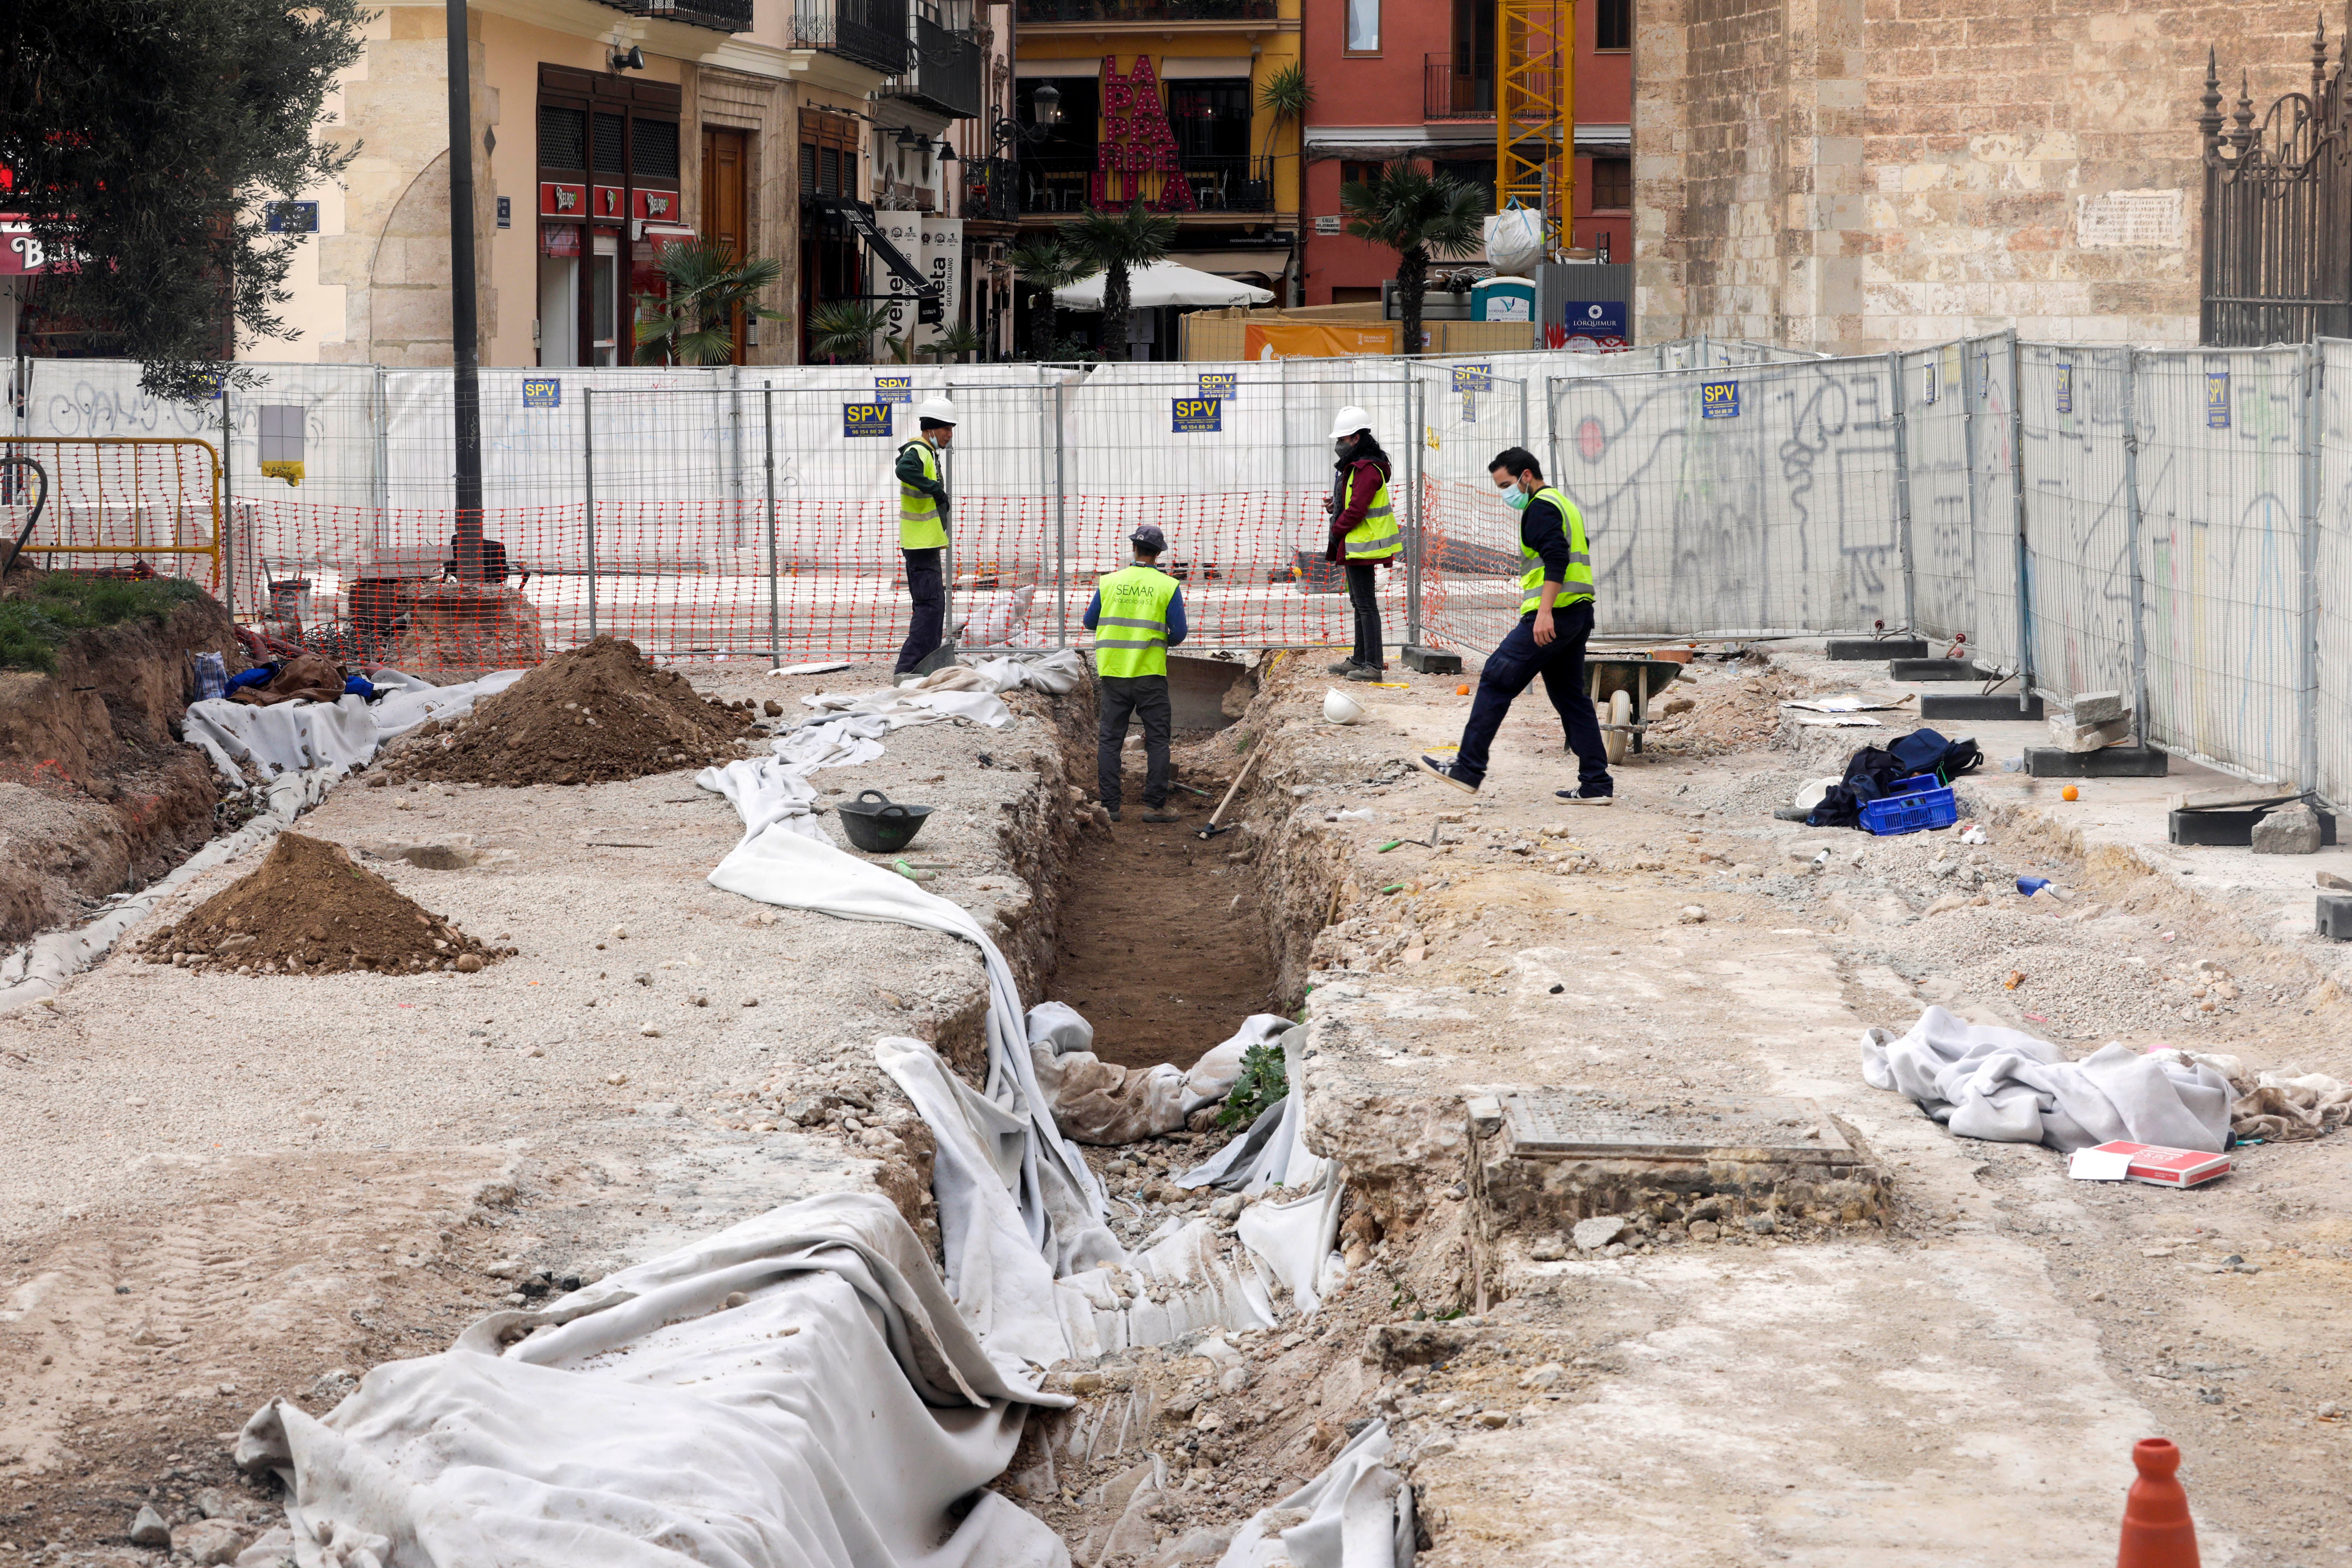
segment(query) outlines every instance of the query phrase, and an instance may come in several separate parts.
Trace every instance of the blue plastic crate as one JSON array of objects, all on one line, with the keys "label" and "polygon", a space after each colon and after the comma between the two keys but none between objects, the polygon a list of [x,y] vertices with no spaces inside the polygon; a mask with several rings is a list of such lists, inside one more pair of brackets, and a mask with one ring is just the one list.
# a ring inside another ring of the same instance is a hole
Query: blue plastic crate
[{"label": "blue plastic crate", "polygon": [[1891,784],[1888,795],[1864,805],[1860,812],[1861,826],[1876,836],[1893,836],[1952,826],[1958,818],[1954,789],[1940,784],[1936,774],[1915,775]]}]

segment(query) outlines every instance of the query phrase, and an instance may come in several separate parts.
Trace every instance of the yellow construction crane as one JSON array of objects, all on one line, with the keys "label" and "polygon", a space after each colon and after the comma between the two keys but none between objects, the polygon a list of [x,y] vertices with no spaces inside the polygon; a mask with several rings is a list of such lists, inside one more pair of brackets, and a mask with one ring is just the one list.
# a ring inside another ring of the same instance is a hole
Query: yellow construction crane
[{"label": "yellow construction crane", "polygon": [[1496,205],[1498,212],[1515,202],[1543,212],[1549,250],[1556,254],[1573,243],[1576,0],[1496,0]]}]

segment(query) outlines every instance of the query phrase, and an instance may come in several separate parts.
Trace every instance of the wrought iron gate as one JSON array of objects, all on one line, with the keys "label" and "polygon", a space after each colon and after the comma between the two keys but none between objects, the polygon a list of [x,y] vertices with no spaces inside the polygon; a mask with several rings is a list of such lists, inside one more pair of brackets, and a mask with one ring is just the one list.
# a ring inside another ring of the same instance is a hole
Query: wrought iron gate
[{"label": "wrought iron gate", "polygon": [[2250,346],[2352,335],[2352,124],[2348,124],[2344,53],[2330,73],[2323,22],[2313,39],[2310,90],[2279,97],[2258,121],[2244,83],[2226,132],[2215,56],[2210,52],[2199,125],[2202,135],[2205,171],[2200,340],[2211,346]]}]

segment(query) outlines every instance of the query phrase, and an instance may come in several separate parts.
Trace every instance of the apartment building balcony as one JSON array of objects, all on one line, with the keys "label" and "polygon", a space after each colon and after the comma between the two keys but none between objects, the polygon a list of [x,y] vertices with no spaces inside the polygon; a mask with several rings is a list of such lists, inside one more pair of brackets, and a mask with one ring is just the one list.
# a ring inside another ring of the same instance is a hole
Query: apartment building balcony
[{"label": "apartment building balcony", "polygon": [[1127,26],[1190,30],[1240,26],[1257,30],[1271,29],[1279,23],[1278,0],[1014,0],[1018,26],[1024,28],[1082,26],[1090,28]]},{"label": "apartment building balcony", "polygon": [[1492,60],[1458,61],[1449,54],[1425,55],[1423,120],[1428,121],[1465,120],[1493,121],[1496,113],[1496,82]]},{"label": "apartment building balcony", "polygon": [[610,7],[634,16],[670,21],[727,34],[748,31],[752,27],[753,0],[604,0]]},{"label": "apartment building balcony", "polygon": [[901,98],[919,102],[952,118],[978,118],[982,109],[985,52],[974,37],[919,16],[915,17],[914,59],[907,71],[883,86],[882,96]]},{"label": "apartment building balcony", "polygon": [[1150,210],[1173,210],[1184,217],[1270,214],[1275,211],[1273,160],[1251,156],[1187,156],[1179,164],[1192,200],[1190,208],[1170,206],[1171,176],[1160,172],[1099,171],[1094,155],[1039,154],[1020,159],[1020,212],[1024,216],[1069,216],[1094,210],[1117,210],[1139,198]]},{"label": "apartment building balcony", "polygon": [[791,21],[791,47],[835,56],[888,77],[900,77],[909,69],[910,37],[907,0],[796,0]]}]

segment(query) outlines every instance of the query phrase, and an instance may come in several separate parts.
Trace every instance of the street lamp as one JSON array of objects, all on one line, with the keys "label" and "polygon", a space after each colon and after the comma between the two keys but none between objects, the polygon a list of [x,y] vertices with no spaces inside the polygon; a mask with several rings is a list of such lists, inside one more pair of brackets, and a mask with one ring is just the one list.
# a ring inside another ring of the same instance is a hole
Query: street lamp
[{"label": "street lamp", "polygon": [[1032,123],[1024,127],[1010,117],[1000,120],[992,129],[992,139],[1000,145],[1011,148],[1042,142],[1062,123],[1061,93],[1049,81],[1040,85],[1032,95]]},{"label": "street lamp", "polygon": [[455,565],[460,584],[478,584],[483,579],[483,503],[479,401],[476,238],[467,0],[446,0],[447,118],[449,155],[449,232],[451,253],[455,485]]}]

